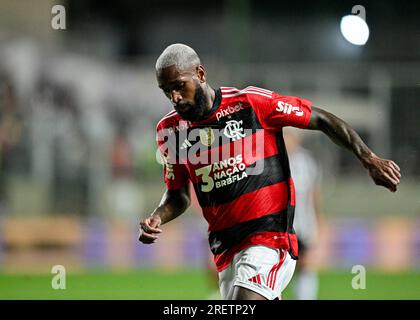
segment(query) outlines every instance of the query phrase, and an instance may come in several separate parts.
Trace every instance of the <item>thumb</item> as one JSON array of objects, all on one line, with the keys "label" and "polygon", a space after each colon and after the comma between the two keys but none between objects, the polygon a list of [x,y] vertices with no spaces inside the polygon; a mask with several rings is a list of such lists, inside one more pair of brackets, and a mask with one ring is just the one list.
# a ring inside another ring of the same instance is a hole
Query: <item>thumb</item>
[{"label": "thumb", "polygon": [[155,228],[159,227],[161,223],[161,219],[160,218],[152,217],[150,220],[150,227]]}]

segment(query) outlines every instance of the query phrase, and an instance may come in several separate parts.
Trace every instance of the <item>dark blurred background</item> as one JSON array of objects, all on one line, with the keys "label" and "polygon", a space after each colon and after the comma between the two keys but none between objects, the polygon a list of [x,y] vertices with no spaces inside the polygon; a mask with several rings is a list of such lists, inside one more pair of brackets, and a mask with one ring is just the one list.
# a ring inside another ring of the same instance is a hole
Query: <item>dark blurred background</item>
[{"label": "dark blurred background", "polygon": [[[64,261],[81,269],[94,265],[126,268],[152,266],[181,267],[186,263],[201,266],[208,252],[205,241],[206,227],[196,207],[168,226],[167,242],[153,249],[140,247],[136,241],[138,220],[156,206],[164,189],[161,166],[156,161],[155,126],[158,120],[170,110],[171,106],[157,86],[154,74],[155,61],[164,48],[171,43],[180,42],[192,46],[202,58],[211,86],[259,86],[284,94],[304,97],[344,119],[355,128],[378,155],[392,159],[401,166],[403,177],[400,189],[395,195],[375,186],[352,154],[337,147],[321,134],[311,132],[305,135],[305,145],[315,156],[323,171],[323,207],[328,223],[319,265],[325,268],[352,265],[359,262],[388,270],[402,270],[420,267],[420,195],[419,191],[420,171],[420,4],[416,1],[310,1],[299,2],[240,0],[208,1],[178,1],[160,0],[104,2],[100,1],[2,0],[0,4],[0,229],[0,267],[4,270],[42,270],[61,253]],[[340,18],[349,14],[354,5],[364,5],[370,36],[365,46],[356,46],[346,41],[340,31]],[[66,11],[66,30],[54,30],[51,25],[53,5],[63,5]],[[184,231],[189,226],[196,227],[196,241],[186,238]],[[399,248],[394,256],[389,254],[389,247]],[[171,245],[174,253],[168,255],[167,245]],[[47,253],[38,247],[51,247]],[[63,248],[72,249],[65,254]]]}]

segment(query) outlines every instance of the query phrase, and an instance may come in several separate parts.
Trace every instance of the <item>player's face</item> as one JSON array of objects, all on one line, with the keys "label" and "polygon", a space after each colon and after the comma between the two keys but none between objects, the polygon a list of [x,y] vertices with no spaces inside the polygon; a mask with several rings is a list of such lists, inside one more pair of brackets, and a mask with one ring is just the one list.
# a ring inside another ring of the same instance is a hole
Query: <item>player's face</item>
[{"label": "player's face", "polygon": [[199,66],[196,71],[182,71],[173,66],[162,69],[157,75],[157,79],[160,87],[171,101],[176,111],[183,119],[191,121],[196,121],[201,118],[208,108],[207,101],[204,91],[199,83],[204,82],[202,70]]}]

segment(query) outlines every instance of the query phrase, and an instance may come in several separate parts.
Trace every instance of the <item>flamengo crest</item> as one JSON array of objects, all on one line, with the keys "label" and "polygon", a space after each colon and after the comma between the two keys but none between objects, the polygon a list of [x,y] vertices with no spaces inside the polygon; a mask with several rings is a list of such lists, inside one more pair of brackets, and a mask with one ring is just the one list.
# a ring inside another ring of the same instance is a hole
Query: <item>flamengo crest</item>
[{"label": "flamengo crest", "polygon": [[243,122],[242,120],[238,121],[234,120],[231,120],[226,122],[226,127],[225,125],[224,132],[225,136],[233,140],[234,141],[241,139],[245,137],[245,135],[243,132],[242,124]]}]

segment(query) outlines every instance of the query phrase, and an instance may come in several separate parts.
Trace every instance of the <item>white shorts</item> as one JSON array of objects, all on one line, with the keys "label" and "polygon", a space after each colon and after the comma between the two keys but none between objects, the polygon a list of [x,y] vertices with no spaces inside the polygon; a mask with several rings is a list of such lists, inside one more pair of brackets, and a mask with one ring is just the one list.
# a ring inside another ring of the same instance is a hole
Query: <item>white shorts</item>
[{"label": "white shorts", "polygon": [[219,273],[219,286],[222,299],[227,300],[231,300],[233,295],[234,286],[238,286],[246,288],[255,292],[263,296],[269,300],[272,300],[281,296],[281,292],[286,288],[291,279],[295,269],[296,261],[292,259],[287,250],[270,248],[262,245],[257,245],[248,248],[237,253],[229,266]]}]

